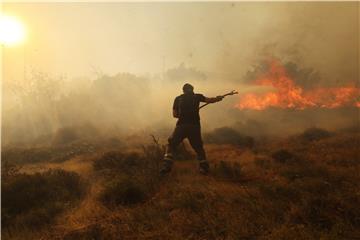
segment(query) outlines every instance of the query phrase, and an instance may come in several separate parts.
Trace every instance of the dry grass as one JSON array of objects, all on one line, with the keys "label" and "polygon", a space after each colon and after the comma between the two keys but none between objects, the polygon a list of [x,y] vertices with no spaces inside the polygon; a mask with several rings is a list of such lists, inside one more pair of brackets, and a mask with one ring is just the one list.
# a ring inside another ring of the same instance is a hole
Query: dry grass
[{"label": "dry grass", "polygon": [[[198,175],[196,161],[176,161],[172,174],[162,179],[158,178],[157,173],[163,150],[159,145],[146,146],[132,154],[127,151],[107,151],[96,153],[85,161],[75,161],[79,165],[93,163],[94,167],[82,172],[81,177],[91,184],[88,193],[79,206],[60,215],[51,227],[43,229],[40,235],[44,239],[120,239],[187,239],[265,239],[269,240],[288,239],[308,240],[315,239],[356,239],[360,237],[360,199],[359,174],[360,170],[359,141],[360,135],[356,133],[334,133],[328,137],[305,141],[301,136],[264,143],[251,150],[240,146],[211,144],[206,146],[212,169],[210,176]],[[19,231],[18,235],[2,236],[6,239],[21,239],[25,231]],[[39,235],[30,235],[27,239],[39,239]]]},{"label": "dry grass", "polygon": [[85,187],[79,175],[74,172],[70,172],[60,169],[49,170],[41,173],[29,174],[19,172],[13,167],[8,164],[4,164],[2,168],[2,226],[3,232],[11,232],[15,229],[21,228],[38,229],[52,222],[59,213],[74,206],[83,195],[85,191]]}]

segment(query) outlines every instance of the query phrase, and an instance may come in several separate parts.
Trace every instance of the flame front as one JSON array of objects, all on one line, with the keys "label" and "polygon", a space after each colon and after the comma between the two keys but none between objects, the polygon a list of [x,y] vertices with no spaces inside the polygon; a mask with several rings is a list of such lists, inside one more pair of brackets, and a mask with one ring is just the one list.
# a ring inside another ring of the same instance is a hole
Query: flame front
[{"label": "flame front", "polygon": [[261,75],[258,79],[254,81],[254,84],[258,86],[268,86],[273,88],[274,90],[256,94],[254,93],[249,93],[242,96],[236,107],[240,109],[247,109],[262,110],[269,107],[284,108],[303,109],[311,107],[334,108],[345,106],[351,106],[360,107],[360,101],[357,101],[360,95],[360,88],[351,86],[334,88],[317,88],[310,90],[305,90],[296,84],[287,73],[285,69],[278,60],[271,60],[269,63],[269,69],[266,73]]}]

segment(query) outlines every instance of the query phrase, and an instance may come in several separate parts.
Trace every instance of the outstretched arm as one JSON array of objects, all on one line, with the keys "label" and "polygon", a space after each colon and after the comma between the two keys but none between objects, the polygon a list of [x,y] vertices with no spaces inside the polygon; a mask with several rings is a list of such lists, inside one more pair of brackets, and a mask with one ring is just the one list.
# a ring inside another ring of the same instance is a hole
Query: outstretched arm
[{"label": "outstretched arm", "polygon": [[214,98],[209,98],[202,96],[203,97],[201,101],[204,102],[205,102],[207,103],[203,105],[198,108],[200,109],[206,106],[211,103],[219,102],[220,101],[226,96],[237,94],[238,94],[238,92],[234,90],[230,92],[221,96],[218,96]]},{"label": "outstretched arm", "polygon": [[208,103],[213,103],[221,101],[224,97],[222,96],[216,96],[218,97],[213,97],[211,98],[205,97],[205,102]]}]

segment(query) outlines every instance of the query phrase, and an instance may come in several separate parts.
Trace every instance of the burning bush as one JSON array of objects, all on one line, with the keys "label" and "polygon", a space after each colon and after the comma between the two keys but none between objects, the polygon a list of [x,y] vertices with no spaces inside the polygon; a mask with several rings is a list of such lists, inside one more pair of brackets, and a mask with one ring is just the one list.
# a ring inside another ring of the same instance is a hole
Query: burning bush
[{"label": "burning bush", "polygon": [[84,186],[78,174],[58,169],[54,170],[49,170],[43,173],[29,174],[14,172],[9,172],[5,173],[4,171],[12,170],[15,168],[6,168],[2,169],[3,173],[6,177],[2,179],[1,185],[2,189],[2,225],[4,228],[15,227],[19,225],[27,226],[32,228],[36,228],[51,222],[58,213],[72,205],[75,201],[80,199],[84,192]]},{"label": "burning bush", "polygon": [[357,101],[356,101],[360,94],[360,90],[356,87],[352,86],[336,87],[325,88],[323,87],[316,87],[309,89],[304,89],[302,86],[298,85],[292,75],[279,59],[272,59],[266,63],[261,70],[263,74],[248,74],[248,78],[252,79],[251,84],[259,86],[270,86],[277,91],[270,90],[266,92],[258,93],[248,93],[242,96],[241,97],[239,102],[236,106],[240,109],[252,109],[261,110],[272,107],[286,109],[286,108],[295,109],[301,109],[317,107],[328,108],[336,108],[344,106],[357,106]]},{"label": "burning bush", "polygon": [[254,140],[253,138],[249,136],[245,136],[233,129],[228,127],[221,127],[223,128],[218,128],[213,131],[209,133],[205,134],[204,138],[207,143],[224,144],[231,144],[243,147],[250,147],[250,148],[254,146]]},{"label": "burning bush", "polygon": [[314,141],[326,138],[331,137],[333,134],[326,130],[319,128],[310,128],[306,130],[300,135],[300,138],[306,141]]}]

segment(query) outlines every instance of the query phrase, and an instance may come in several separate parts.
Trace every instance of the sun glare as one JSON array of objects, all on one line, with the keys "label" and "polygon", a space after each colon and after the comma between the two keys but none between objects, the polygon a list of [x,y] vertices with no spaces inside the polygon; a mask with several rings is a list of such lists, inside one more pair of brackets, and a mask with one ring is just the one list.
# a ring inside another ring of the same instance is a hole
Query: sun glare
[{"label": "sun glare", "polygon": [[4,45],[15,45],[22,42],[24,40],[25,36],[25,30],[23,25],[19,20],[14,17],[10,16],[4,16],[4,15],[0,17],[0,43]]}]

